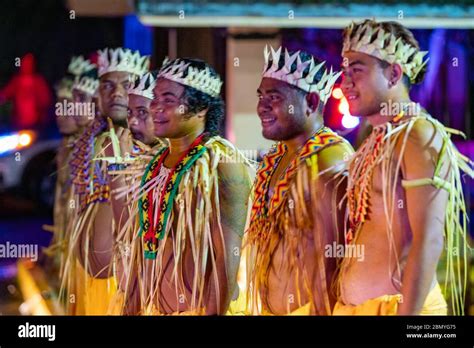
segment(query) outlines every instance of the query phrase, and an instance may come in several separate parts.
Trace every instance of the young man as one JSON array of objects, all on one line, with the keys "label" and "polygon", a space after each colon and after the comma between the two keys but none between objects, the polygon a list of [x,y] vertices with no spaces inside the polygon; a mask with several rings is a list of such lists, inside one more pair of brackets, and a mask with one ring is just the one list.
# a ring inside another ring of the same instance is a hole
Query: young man
[{"label": "young man", "polygon": [[412,33],[397,22],[379,22],[368,20],[357,24],[353,23],[344,31],[343,64],[344,75],[342,87],[349,104],[351,114],[365,117],[372,126],[372,132],[357,151],[350,165],[348,187],[349,226],[346,235],[347,246],[363,246],[365,255],[363,263],[347,257],[343,260],[339,282],[340,296],[334,310],[335,315],[386,315],[447,314],[447,307],[436,278],[436,268],[443,249],[443,232],[449,259],[447,281],[452,285],[454,312],[462,312],[463,289],[457,287],[463,282],[454,273],[453,253],[465,254],[465,209],[459,170],[465,170],[472,176],[472,170],[450,140],[450,133],[459,133],[445,127],[409,99],[410,85],[423,79],[426,62]]},{"label": "young man", "polygon": [[265,138],[275,140],[276,144],[263,159],[257,174],[253,190],[253,202],[249,226],[246,232],[248,289],[247,296],[251,313],[269,315],[300,314],[330,315],[334,302],[334,297],[329,289],[336,266],[335,250],[331,255],[325,253],[326,248],[338,240],[338,217],[336,207],[333,203],[344,190],[343,186],[335,187],[334,175],[345,168],[345,163],[353,152],[350,144],[323,124],[323,108],[340,73],[325,70],[324,63],[304,52],[290,53],[280,48],[276,51],[271,48],[271,53],[265,48],[265,64],[261,83],[257,91],[259,99],[257,111],[262,123],[262,133]]},{"label": "young man", "polygon": [[[56,159],[57,167],[57,178],[55,190],[55,200],[53,217],[54,219],[54,235],[49,252],[53,254],[61,270],[64,266],[64,262],[66,257],[66,241],[69,236],[67,226],[72,217],[71,215],[72,209],[68,209],[72,196],[69,164],[74,144],[80,134],[81,130],[78,126],[74,114],[69,114],[68,110],[68,106],[74,102],[74,91],[75,81],[83,74],[95,68],[95,66],[81,56],[72,58],[67,70],[67,74],[59,83],[56,87],[57,102],[57,106],[65,110],[55,116],[59,131],[63,137],[58,152]],[[55,274],[56,278],[59,274]]]},{"label": "young man", "polygon": [[74,192],[76,215],[71,225],[72,233],[69,243],[69,255],[62,286],[70,290],[72,281],[76,278],[86,280],[76,282],[80,286],[75,293],[69,292],[68,297],[69,302],[83,303],[84,312],[75,314],[108,314],[109,303],[115,291],[116,286],[114,277],[109,274],[104,266],[107,261],[104,256],[112,247],[109,236],[113,231],[115,227],[110,199],[109,178],[106,165],[93,159],[104,152],[106,148],[113,148],[110,141],[111,135],[108,131],[108,122],[118,125],[126,126],[128,111],[128,90],[135,79],[148,71],[149,58],[127,49],[118,48],[98,51],[99,100],[100,118],[95,119],[76,142],[73,157],[70,163]]},{"label": "young man", "polygon": [[151,145],[157,142],[154,132],[154,124],[150,112],[150,105],[153,99],[153,90],[156,83],[156,80],[152,73],[147,73],[140,78],[136,80],[134,85],[128,91],[129,96],[128,111],[128,120],[129,128],[132,134],[133,139],[145,144]]},{"label": "young man", "polygon": [[79,76],[77,76],[74,82],[72,93],[76,111],[75,120],[77,125],[80,129],[81,133],[92,124],[95,118],[99,113],[97,95],[99,83],[96,66],[93,68],[84,72]]},{"label": "young man", "polygon": [[[129,257],[118,255],[119,261],[128,260],[129,264],[123,270],[127,279],[123,289],[126,294],[125,313],[132,314],[175,315],[225,314],[236,285],[236,274],[240,258],[240,249],[251,182],[247,161],[232,144],[218,136],[220,123],[224,113],[224,105],[220,96],[221,80],[215,71],[203,61],[192,59],[175,59],[164,63],[158,74],[152,106],[152,115],[155,126],[155,137],[168,139],[169,146],[163,146],[138,175],[143,178],[139,187],[128,189],[131,198],[127,201],[116,197],[112,200],[117,221],[129,221],[122,225],[122,231],[129,229],[128,237],[117,242],[131,242]],[[131,148],[127,131],[119,131],[124,152]],[[113,186],[127,186],[126,182],[116,179]],[[138,201],[131,210],[125,209],[130,201]]]}]

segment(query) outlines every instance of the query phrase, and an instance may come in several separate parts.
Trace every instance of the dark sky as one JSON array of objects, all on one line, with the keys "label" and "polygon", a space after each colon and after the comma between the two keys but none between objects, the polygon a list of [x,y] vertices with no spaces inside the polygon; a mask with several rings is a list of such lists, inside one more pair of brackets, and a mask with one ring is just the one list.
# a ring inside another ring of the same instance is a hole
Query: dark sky
[{"label": "dark sky", "polygon": [[122,18],[109,18],[77,17],[71,20],[69,11],[65,6],[65,0],[19,0],[9,1],[3,0],[0,12],[0,85],[4,85],[8,80],[18,69],[14,64],[16,57],[20,57],[28,52],[32,52],[37,60],[38,71],[44,75],[50,85],[62,77],[71,56],[77,54],[87,54],[95,50],[107,46],[112,47],[121,46],[123,38],[123,31]]}]

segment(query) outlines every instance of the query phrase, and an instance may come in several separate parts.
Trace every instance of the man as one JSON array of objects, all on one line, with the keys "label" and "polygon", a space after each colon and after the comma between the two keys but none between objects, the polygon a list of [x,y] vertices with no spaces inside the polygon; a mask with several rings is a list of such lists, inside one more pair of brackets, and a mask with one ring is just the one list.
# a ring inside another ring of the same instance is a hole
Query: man
[{"label": "man", "polygon": [[99,105],[101,117],[95,120],[85,131],[77,141],[71,162],[76,212],[76,216],[72,224],[72,233],[69,243],[69,255],[62,285],[70,290],[71,280],[84,278],[83,287],[78,289],[75,293],[69,293],[68,297],[71,302],[82,301],[84,312],[79,314],[104,314],[108,313],[109,302],[114,294],[116,286],[115,279],[102,266],[104,259],[103,255],[112,247],[107,237],[111,234],[115,227],[110,199],[109,179],[106,165],[94,160],[96,156],[102,154],[108,148],[112,148],[114,144],[110,142],[111,135],[107,130],[108,119],[115,126],[119,125],[126,126],[128,110],[128,90],[136,78],[148,71],[149,58],[127,49],[118,48],[99,51],[98,67],[99,85]]},{"label": "man", "polygon": [[155,85],[155,79],[151,73],[147,73],[136,81],[132,88],[128,92],[129,96],[128,111],[128,122],[133,139],[140,141],[142,143],[150,145],[157,142],[154,133],[154,127],[153,120],[150,114],[150,105],[153,99],[153,89]]},{"label": "man", "polygon": [[[63,273],[62,270],[66,257],[66,243],[68,236],[67,225],[71,218],[72,209],[69,208],[70,200],[72,198],[71,187],[69,162],[74,144],[80,133],[80,129],[77,124],[74,115],[68,113],[68,105],[73,104],[75,80],[81,75],[94,68],[95,66],[81,56],[72,58],[67,71],[67,75],[60,81],[56,87],[57,103],[57,108],[66,109],[56,115],[56,120],[60,134],[63,135],[56,159],[57,167],[57,178],[55,190],[54,219],[54,236],[50,247],[48,251],[56,260],[60,269],[59,274]],[[59,275],[55,274],[56,280]]]},{"label": "man", "polygon": [[48,110],[51,104],[51,96],[49,88],[45,78],[36,71],[36,60],[32,53],[28,53],[21,58],[21,63],[18,74],[15,74],[4,87],[0,88],[0,104],[5,102],[11,100],[13,104],[13,116],[10,123],[13,129],[21,130],[26,129],[37,129],[48,124]]},{"label": "man", "polygon": [[351,114],[365,117],[372,126],[372,132],[357,151],[350,165],[348,187],[349,226],[346,234],[348,246],[362,246],[365,250],[363,263],[347,257],[343,260],[339,282],[340,296],[334,310],[335,315],[386,315],[447,314],[447,307],[436,278],[436,268],[443,249],[443,232],[446,239],[449,267],[446,280],[452,285],[454,312],[462,312],[463,289],[457,287],[464,281],[454,274],[453,253],[463,253],[466,226],[462,219],[465,209],[459,170],[466,170],[472,177],[473,171],[456,149],[449,137],[453,130],[447,129],[409,99],[410,85],[422,81],[426,62],[412,33],[397,22],[379,22],[368,20],[357,24],[353,23],[344,31],[343,62],[344,77],[342,87],[349,104]]},{"label": "man", "polygon": [[323,114],[324,106],[331,93],[333,85],[340,74],[325,70],[324,63],[304,52],[290,53],[280,48],[276,51],[271,47],[271,53],[265,48],[265,64],[261,83],[257,91],[259,99],[257,111],[261,120],[263,137],[278,141],[263,159],[257,174],[253,190],[253,202],[249,226],[246,235],[248,249],[247,270],[248,284],[247,299],[251,305],[250,310],[253,314],[276,315],[294,314],[305,315],[330,315],[335,298],[329,289],[336,266],[336,254],[325,255],[325,248],[338,240],[337,209],[332,203],[343,190],[342,186],[337,187],[333,177],[345,167],[344,163],[353,152],[351,146],[342,138],[323,125]]},{"label": "man", "polygon": [[75,117],[76,123],[82,134],[82,131],[93,123],[94,118],[99,114],[97,99],[97,92],[99,84],[96,66],[94,68],[86,71],[76,78],[74,82],[72,94],[73,94],[73,100],[75,104],[75,110],[77,110]]},{"label": "man", "polygon": [[[127,280],[125,284],[125,314],[182,315],[224,314],[234,292],[245,218],[246,205],[250,188],[250,177],[246,160],[232,144],[217,135],[224,112],[223,102],[219,95],[222,82],[216,72],[205,62],[193,59],[176,59],[171,61],[165,61],[158,75],[152,105],[152,113],[156,137],[167,138],[169,145],[161,148],[138,176],[143,177],[140,187],[128,189],[131,199],[138,200],[135,211],[125,210],[127,201],[117,196],[112,200],[117,221],[129,221],[122,225],[121,232],[128,228],[133,236],[129,258],[120,254],[117,258],[131,261],[124,271]],[[119,130],[123,152],[131,147],[127,130]],[[123,178],[112,181],[114,187],[127,186]]]}]

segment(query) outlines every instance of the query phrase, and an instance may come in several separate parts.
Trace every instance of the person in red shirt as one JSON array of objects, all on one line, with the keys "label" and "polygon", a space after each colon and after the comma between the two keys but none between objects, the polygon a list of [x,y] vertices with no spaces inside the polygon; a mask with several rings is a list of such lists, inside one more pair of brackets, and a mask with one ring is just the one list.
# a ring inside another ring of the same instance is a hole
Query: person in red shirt
[{"label": "person in red shirt", "polygon": [[13,116],[11,120],[13,129],[21,129],[36,128],[47,121],[47,112],[52,100],[51,93],[44,77],[35,72],[35,58],[30,52],[21,58],[19,73],[12,77],[5,87],[0,90],[0,104],[9,100],[13,102]]}]

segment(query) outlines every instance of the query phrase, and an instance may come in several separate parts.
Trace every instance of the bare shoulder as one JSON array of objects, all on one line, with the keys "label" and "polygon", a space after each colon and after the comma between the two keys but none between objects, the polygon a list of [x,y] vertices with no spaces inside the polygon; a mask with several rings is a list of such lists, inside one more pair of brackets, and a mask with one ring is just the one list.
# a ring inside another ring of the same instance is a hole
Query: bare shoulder
[{"label": "bare shoulder", "polygon": [[409,141],[422,146],[436,146],[440,147],[442,142],[442,135],[439,129],[434,125],[432,121],[424,118],[420,118],[415,121],[413,126],[408,136]]},{"label": "bare shoulder", "polygon": [[[430,120],[423,118],[417,118],[414,123],[408,134],[402,137],[397,145],[397,153],[403,151],[402,156],[402,169],[406,179],[415,179],[425,177],[431,177],[433,174],[438,162],[443,142],[443,135],[438,127]],[[443,164],[443,172],[448,171],[447,167]],[[406,138],[406,141],[402,140]]]},{"label": "bare shoulder", "polygon": [[345,142],[340,142],[335,144],[327,146],[321,150],[318,154],[318,165],[319,171],[326,171],[333,174],[345,169],[348,161],[354,153],[352,146]]},{"label": "bare shoulder", "polygon": [[[436,161],[442,146],[443,140],[443,136],[438,128],[434,124],[433,122],[425,118],[417,118],[415,121],[407,136],[407,140],[405,146],[405,150],[403,156],[405,161],[410,161],[421,157],[429,158],[434,161]],[[403,142],[399,142],[398,148],[402,147]]]}]

